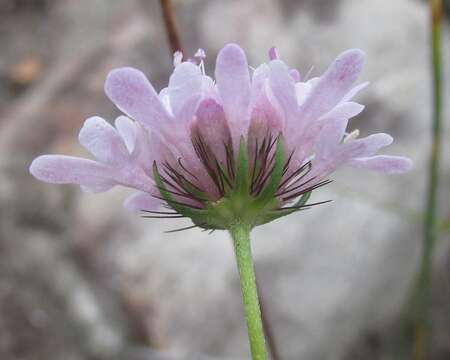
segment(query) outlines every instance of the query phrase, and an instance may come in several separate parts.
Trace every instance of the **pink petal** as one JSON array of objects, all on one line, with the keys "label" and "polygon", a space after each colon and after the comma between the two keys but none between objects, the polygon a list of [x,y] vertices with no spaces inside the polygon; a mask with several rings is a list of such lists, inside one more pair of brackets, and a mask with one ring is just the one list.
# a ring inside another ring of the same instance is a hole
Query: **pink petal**
[{"label": "pink petal", "polygon": [[369,157],[353,159],[347,163],[354,168],[362,168],[392,174],[398,174],[407,172],[411,170],[413,165],[412,160],[405,157],[397,156],[378,155],[378,156]]},{"label": "pink petal", "polygon": [[39,180],[50,183],[59,184],[78,184],[95,191],[105,191],[113,187],[116,183],[113,178],[111,169],[107,166],[91,160],[75,157],[60,155],[44,155],[35,159],[30,166],[30,173]]},{"label": "pink petal", "polygon": [[223,108],[214,99],[205,99],[200,104],[196,113],[196,117],[191,126],[191,131],[193,135],[199,134],[222,164],[226,165],[226,152],[225,145],[231,145],[232,140],[230,130],[228,126]]},{"label": "pink petal", "polygon": [[248,133],[248,138],[249,158],[253,160],[256,149],[257,142],[259,146],[260,146],[264,139],[268,140],[267,137],[271,136],[275,138],[282,133],[285,137],[289,134],[283,134],[283,123],[284,124],[281,110],[277,103],[272,102],[269,98],[266,91],[262,91],[259,95],[257,101],[252,108],[250,125]]},{"label": "pink petal", "polygon": [[249,117],[248,110],[250,98],[250,76],[246,57],[244,52],[237,44],[228,44],[218,54],[215,72],[215,75],[220,96],[229,124],[233,139],[235,148],[238,146],[240,137],[247,134],[247,130],[249,125]]},{"label": "pink petal", "polygon": [[[128,210],[132,212],[139,212],[147,210],[150,211],[155,211],[159,209],[162,203],[162,201],[151,194],[143,192],[135,192],[125,199],[124,203],[124,207]],[[158,192],[155,187],[155,196]]]},{"label": "pink petal", "polygon": [[344,96],[350,91],[352,85],[361,71],[364,61],[364,54],[361,50],[353,49],[345,52],[338,56],[331,66],[327,70],[314,87],[306,100],[301,107],[302,118],[305,126],[315,119],[319,117],[330,110],[341,101]]},{"label": "pink petal", "polygon": [[132,153],[135,147],[136,140],[137,134],[137,128],[135,122],[125,116],[119,116],[115,121],[115,126],[117,130],[125,144],[129,153]]},{"label": "pink petal", "polygon": [[91,117],[86,120],[79,134],[79,142],[100,161],[107,164],[116,164],[123,163],[128,157],[128,152],[122,138],[118,133],[115,128],[103,119],[99,117]]},{"label": "pink petal", "polygon": [[121,68],[111,71],[108,75],[105,84],[105,91],[107,95],[115,104],[119,109],[132,118],[138,121],[148,128],[159,131],[171,121],[170,116],[159,99],[157,94],[145,75],[141,71],[131,68]]},{"label": "pink petal", "polygon": [[269,50],[269,59],[271,60],[275,60],[280,58],[280,55],[276,47],[271,47]]},{"label": "pink petal", "polygon": [[290,69],[289,72],[290,76],[293,78],[294,82],[298,83],[299,82],[301,81],[301,76],[300,72],[296,69]]}]

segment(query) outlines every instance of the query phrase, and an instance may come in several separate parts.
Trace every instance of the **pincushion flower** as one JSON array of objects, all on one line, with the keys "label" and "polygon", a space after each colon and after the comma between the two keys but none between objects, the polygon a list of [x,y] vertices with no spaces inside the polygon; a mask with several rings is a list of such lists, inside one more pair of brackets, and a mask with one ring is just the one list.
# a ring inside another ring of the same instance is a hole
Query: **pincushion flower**
[{"label": "pincushion flower", "polygon": [[251,226],[267,222],[308,205],[295,201],[327,182],[327,177],[342,165],[399,174],[409,169],[412,163],[406,158],[375,154],[392,142],[392,136],[380,133],[359,139],[345,132],[349,119],[359,114],[365,108],[352,100],[353,96],[367,84],[352,87],[363,65],[364,54],[359,50],[349,50],[340,55],[320,77],[302,81],[298,71],[289,68],[279,58],[275,49],[270,49],[270,62],[260,65],[251,74],[244,51],[238,45],[230,44],[222,49],[217,58],[214,80],[204,73],[203,52],[199,50],[200,64],[189,61],[181,62],[179,53],[175,55],[175,68],[168,85],[158,94],[142,72],[132,68],[120,68],[112,71],[106,79],[105,93],[126,116],[117,117],[114,127],[100,117],[88,118],[79,134],[79,141],[98,161],[60,155],[45,155],[33,160],[30,170],[35,177],[45,182],[79,184],[84,191],[101,192],[119,185],[139,190],[125,201],[125,206],[133,210],[158,211],[162,203],[167,204],[178,213],[190,217],[197,226],[209,229],[226,229],[237,219],[245,218]]},{"label": "pincushion flower", "polygon": [[[35,177],[45,182],[79,184],[84,191],[101,192],[119,185],[139,190],[124,202],[129,209],[164,215],[189,217],[196,226],[207,229],[226,229],[232,233],[241,277],[250,276],[247,291],[256,293],[251,284],[252,272],[245,259],[250,252],[248,234],[253,227],[313,205],[307,201],[312,191],[328,183],[328,177],[341,166],[370,169],[387,173],[401,173],[410,169],[411,161],[404,157],[377,155],[378,151],[392,143],[392,137],[382,132],[358,139],[356,132],[348,134],[346,130],[349,121],[365,108],[351,99],[367,84],[353,86],[363,66],[364,53],[356,49],[346,51],[337,57],[321,77],[302,80],[298,70],[289,68],[279,57],[276,49],[269,50],[269,61],[250,71],[244,51],[236,44],[228,44],[218,53],[214,79],[204,73],[204,51],[196,53],[197,61],[183,61],[180,53],[174,55],[175,69],[170,77],[168,86],[157,93],[144,74],[134,68],[121,68],[111,71],[106,80],[105,93],[125,115],[117,117],[114,127],[100,117],[88,118],[79,134],[79,142],[95,157],[97,161],[60,155],[43,155],[34,160],[29,170]],[[257,311],[245,302],[250,333],[258,333]],[[259,339],[250,337],[254,358],[265,358]],[[161,211],[161,205],[168,207],[174,212]]]}]

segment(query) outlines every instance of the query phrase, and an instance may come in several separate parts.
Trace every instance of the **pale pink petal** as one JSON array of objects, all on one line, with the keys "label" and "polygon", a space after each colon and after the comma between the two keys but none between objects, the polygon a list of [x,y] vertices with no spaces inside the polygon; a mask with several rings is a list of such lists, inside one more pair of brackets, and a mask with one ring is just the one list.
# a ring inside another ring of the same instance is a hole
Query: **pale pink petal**
[{"label": "pale pink petal", "polygon": [[160,136],[156,133],[152,132],[149,136],[148,144],[149,150],[149,156],[147,160],[150,164],[148,165],[153,166],[154,160],[159,165],[163,164],[165,161],[171,164],[176,163],[177,158],[181,156],[174,144],[168,143]]},{"label": "pale pink petal", "polygon": [[155,187],[155,194],[151,194],[144,192],[135,192],[125,199],[124,203],[124,207],[128,210],[132,212],[139,212],[147,210],[148,211],[156,211],[161,207],[162,201],[154,196],[153,195],[159,196],[157,189]]},{"label": "pale pink petal", "polygon": [[364,108],[364,106],[353,102],[348,102],[337,106],[331,111],[307,128],[301,138],[302,148],[297,152],[296,156],[302,160],[310,150],[313,145],[316,151],[322,156],[328,156],[334,153],[336,148],[344,137],[348,122],[349,119],[359,114]]},{"label": "pale pink petal", "polygon": [[170,116],[173,117],[173,114],[170,103],[169,91],[168,87],[162,89],[161,90],[158,96],[165,109]]},{"label": "pale pink petal", "polygon": [[314,146],[316,154],[318,159],[327,159],[338,155],[337,150],[344,135],[348,122],[348,117],[336,117],[329,121],[325,123],[319,133],[318,137]]},{"label": "pale pink petal", "polygon": [[269,66],[266,64],[262,64],[253,71],[251,85],[251,95],[249,108],[250,114],[254,106],[258,102],[261,95],[267,92],[269,72],[270,72]]},{"label": "pale pink petal", "polygon": [[[131,156],[131,160],[137,163],[147,174],[152,175],[153,155],[152,150],[150,146],[150,132],[139,124],[135,124],[136,126],[136,139],[134,148]],[[157,133],[151,133],[156,134]]]},{"label": "pale pink petal", "polygon": [[205,97],[216,99],[214,100],[219,101],[219,97],[217,89],[215,82],[211,77],[204,75],[202,77],[202,92],[203,98],[207,98]]},{"label": "pale pink petal", "polygon": [[[392,143],[392,137],[386,134],[381,133],[371,135],[365,138],[345,142],[341,144],[339,139],[342,138],[342,133],[344,126],[345,119],[341,119],[341,123],[337,122],[327,124],[320,135],[320,142],[316,145],[317,151],[312,163],[313,167],[309,177],[317,177],[317,181],[319,181],[334,171],[343,164],[351,162],[357,158],[369,157],[376,153],[380,149]],[[360,168],[365,164],[359,162]],[[355,162],[355,167],[359,163]]]},{"label": "pale pink petal", "polygon": [[343,151],[345,151],[348,157],[349,158],[362,157],[366,157],[371,156],[377,153],[382,148],[392,144],[393,140],[392,136],[384,133],[376,133],[378,134],[373,134],[364,138],[352,140],[342,145]]},{"label": "pale pink petal", "polygon": [[355,168],[362,168],[382,172],[390,174],[398,174],[407,172],[411,170],[413,165],[411,159],[399,156],[378,155],[372,157],[360,158],[352,159],[347,164]]},{"label": "pale pink petal", "polygon": [[298,105],[302,105],[309,95],[311,91],[312,87],[310,83],[306,82],[298,82],[295,84],[296,96]]},{"label": "pale pink petal", "polygon": [[128,152],[121,136],[120,136],[115,128],[103,119],[99,117],[91,117],[86,120],[79,134],[79,142],[100,161],[109,164],[117,164],[122,163],[128,159]]},{"label": "pale pink petal", "polygon": [[340,55],[327,70],[314,87],[301,107],[303,127],[307,125],[312,121],[330,110],[339,103],[342,99],[350,90],[352,85],[361,71],[364,61],[364,54],[361,50],[353,49],[345,52]]},{"label": "pale pink petal", "polygon": [[137,134],[137,130],[136,123],[127,117],[125,116],[119,116],[115,121],[115,126],[118,132],[122,138],[126,146],[129,153],[131,154],[135,147],[136,140]]},{"label": "pale pink petal", "polygon": [[295,127],[295,123],[298,119],[298,104],[296,96],[295,83],[293,79],[289,74],[289,71],[286,65],[280,60],[275,60],[270,62],[269,66],[270,70],[269,77],[270,88],[274,96],[282,107],[286,121],[291,125]]},{"label": "pale pink petal", "polygon": [[341,141],[345,133],[349,119],[350,119],[360,114],[365,108],[363,105],[353,102],[346,102],[339,105],[323,116],[316,122],[312,124],[308,129],[305,129],[305,136],[302,137],[302,141],[307,148],[310,140],[314,142],[317,136],[323,127],[330,123],[336,122],[339,130],[337,130],[333,137],[326,140],[323,139],[320,141],[332,143],[334,145]]},{"label": "pale pink petal", "polygon": [[[168,92],[170,100],[170,105],[176,120],[187,122],[192,116],[196,105],[200,99],[202,91],[202,75],[199,67],[192,63],[188,62],[184,62],[176,67],[170,78],[169,83]],[[188,103],[191,103],[189,114],[186,114],[185,110]]]},{"label": "pale pink petal", "polygon": [[111,184],[107,183],[97,183],[99,184],[89,185],[80,185],[80,187],[83,192],[92,193],[96,193],[105,192],[111,189]]},{"label": "pale pink petal", "polygon": [[112,71],[108,74],[105,84],[105,91],[108,96],[115,104],[118,108],[130,117],[139,122],[148,128],[159,131],[171,121],[170,116],[165,109],[153,87],[142,72],[133,68],[120,68]]},{"label": "pale pink petal", "polygon": [[82,185],[95,191],[105,191],[113,187],[116,183],[113,179],[113,173],[110,167],[91,160],[75,157],[60,155],[44,155],[35,159],[30,166],[30,173],[39,180],[50,183],[59,184],[75,184]]},{"label": "pale pink petal", "polygon": [[332,110],[321,118],[320,121],[328,121],[335,118],[345,118],[349,119],[354,117],[360,114],[364,110],[365,106],[355,102],[346,102],[337,106]]},{"label": "pale pink petal", "polygon": [[239,144],[239,140],[242,135],[246,135],[249,124],[249,117],[248,110],[250,98],[250,78],[247,60],[244,52],[238,45],[232,44],[228,44],[218,54],[215,73],[217,85],[222,103],[227,117],[234,142],[235,148]]}]

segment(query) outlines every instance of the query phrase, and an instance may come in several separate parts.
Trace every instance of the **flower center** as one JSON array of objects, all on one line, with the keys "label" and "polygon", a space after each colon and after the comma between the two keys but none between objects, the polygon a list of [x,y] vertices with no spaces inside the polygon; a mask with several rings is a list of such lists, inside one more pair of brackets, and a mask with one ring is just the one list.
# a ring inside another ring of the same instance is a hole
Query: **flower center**
[{"label": "flower center", "polygon": [[[309,180],[305,180],[311,169],[310,161],[294,170],[291,165],[292,154],[286,158],[282,135],[276,137],[269,135],[252,145],[247,144],[241,137],[238,155],[235,156],[230,142],[223,144],[225,158],[219,159],[201,135],[197,133],[192,138],[192,144],[204,170],[204,176],[209,177],[215,188],[214,192],[205,190],[202,186],[198,174],[190,171],[180,158],[176,167],[165,161],[160,168],[154,163],[154,177],[163,200],[178,213],[191,219],[197,226],[207,229],[226,229],[237,223],[243,223],[251,227],[269,222],[293,212],[307,208],[306,202],[312,190],[327,183],[323,182],[308,187]],[[301,198],[293,206],[284,206],[299,197]]]}]

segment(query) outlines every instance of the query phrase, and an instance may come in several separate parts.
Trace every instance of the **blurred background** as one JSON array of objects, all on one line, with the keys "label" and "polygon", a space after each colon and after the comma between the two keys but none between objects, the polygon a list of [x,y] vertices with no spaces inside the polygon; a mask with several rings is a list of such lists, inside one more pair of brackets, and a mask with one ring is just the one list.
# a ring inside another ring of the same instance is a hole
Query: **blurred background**
[{"label": "blurred background", "polygon": [[[103,81],[110,68],[127,65],[143,69],[158,90],[165,86],[173,67],[158,0],[0,0],[0,360],[245,359],[249,356],[238,281],[231,243],[226,233],[208,234],[198,230],[166,235],[163,231],[189,224],[172,220],[150,220],[126,213],[121,207],[127,191],[120,189],[97,195],[83,193],[76,186],[53,186],[36,181],[27,171],[32,159],[42,153],[85,155],[76,138],[85,118],[95,114],[111,120],[120,113],[103,93]],[[367,52],[367,64],[360,80],[372,83],[357,99],[368,107],[351,123],[351,127],[360,129],[363,135],[380,131],[392,134],[396,141],[387,152],[412,157],[416,168],[404,176],[388,176],[345,168],[332,178],[336,181],[312,195],[316,201],[331,199],[335,201],[256,229],[253,234],[257,273],[264,308],[281,360],[313,359],[396,359],[405,323],[404,314],[419,261],[431,121],[431,94],[429,60],[429,13],[426,2],[418,0],[244,0],[237,1],[173,0],[184,49],[189,57],[201,46],[207,53],[207,70],[213,71],[216,53],[226,42],[238,42],[246,51],[253,67],[267,60],[267,49],[276,44],[284,61],[306,74],[312,67],[312,76],[319,75],[340,51],[356,46]],[[432,359],[450,360],[450,135],[445,132],[440,197],[439,241],[436,249],[432,313],[433,335]],[[450,80],[450,28],[447,16],[443,25],[443,57],[445,77]],[[448,81],[443,96],[450,96]],[[447,106],[444,119],[450,119]]]}]

